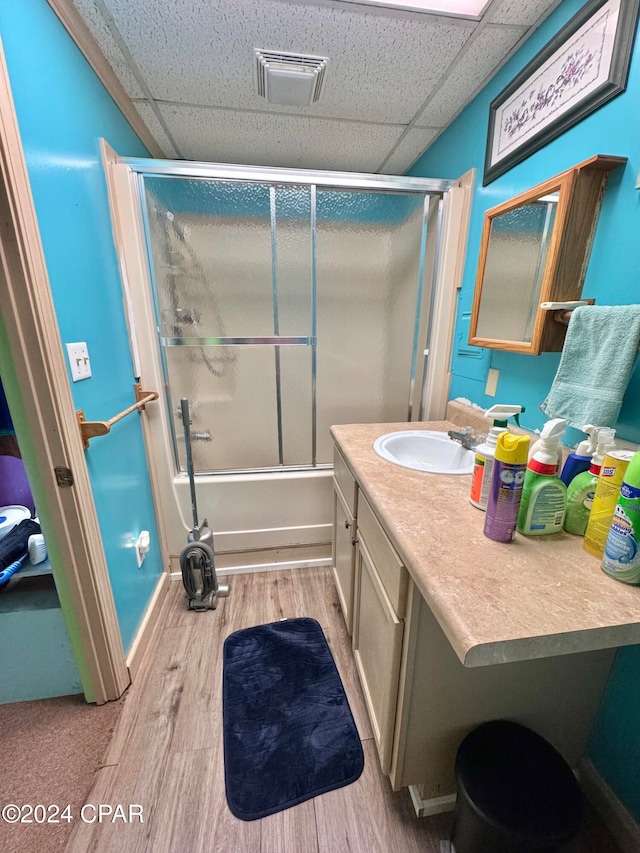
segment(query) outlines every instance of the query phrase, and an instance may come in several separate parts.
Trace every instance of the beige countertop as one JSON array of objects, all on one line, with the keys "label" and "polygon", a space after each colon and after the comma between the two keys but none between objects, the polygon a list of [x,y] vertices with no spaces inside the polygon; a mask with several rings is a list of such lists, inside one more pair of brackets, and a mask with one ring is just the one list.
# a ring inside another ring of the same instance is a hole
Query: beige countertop
[{"label": "beige countertop", "polygon": [[348,465],[460,660],[467,666],[480,666],[640,643],[640,587],[628,586],[602,573],[599,560],[584,551],[581,538],[563,532],[552,536],[527,537],[517,534],[513,543],[497,543],[483,536],[484,514],[468,502],[471,475],[438,475],[401,468],[378,457],[373,450],[374,439],[386,433],[406,429],[451,429],[456,425],[447,421],[416,423],[336,425],[330,430]]}]

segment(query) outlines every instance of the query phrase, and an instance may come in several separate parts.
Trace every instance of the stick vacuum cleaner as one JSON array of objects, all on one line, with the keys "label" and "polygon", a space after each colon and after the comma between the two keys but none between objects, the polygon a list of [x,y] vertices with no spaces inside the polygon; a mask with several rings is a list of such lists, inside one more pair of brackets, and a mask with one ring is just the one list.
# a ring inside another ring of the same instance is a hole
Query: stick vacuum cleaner
[{"label": "stick vacuum cleaner", "polygon": [[192,458],[189,404],[188,399],[181,399],[181,411],[185,437],[187,471],[189,479],[194,528],[188,533],[188,543],[180,553],[180,563],[183,583],[188,600],[189,609],[200,611],[217,608],[218,598],[229,596],[229,585],[218,583],[214,562],[213,537],[206,518],[199,524],[196,500],[195,482]]}]

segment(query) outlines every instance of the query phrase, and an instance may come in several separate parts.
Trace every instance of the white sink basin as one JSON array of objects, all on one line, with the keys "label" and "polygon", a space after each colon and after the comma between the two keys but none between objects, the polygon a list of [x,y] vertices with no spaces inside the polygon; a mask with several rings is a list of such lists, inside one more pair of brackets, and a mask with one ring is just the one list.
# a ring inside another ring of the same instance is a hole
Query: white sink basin
[{"label": "white sink basin", "polygon": [[454,441],[444,432],[421,430],[406,430],[386,434],[378,438],[374,443],[374,450],[378,456],[394,464],[415,470],[440,474],[472,474],[475,453],[471,450],[466,450],[458,442]]}]

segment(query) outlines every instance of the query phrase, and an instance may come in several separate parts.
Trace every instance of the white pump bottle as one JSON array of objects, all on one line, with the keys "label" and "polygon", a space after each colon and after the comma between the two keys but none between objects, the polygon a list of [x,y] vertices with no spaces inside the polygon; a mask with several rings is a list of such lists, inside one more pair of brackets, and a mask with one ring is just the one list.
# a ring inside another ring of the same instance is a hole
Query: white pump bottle
[{"label": "white pump bottle", "polygon": [[470,497],[471,504],[484,511],[486,510],[495,456],[495,452],[498,436],[503,432],[508,431],[507,418],[519,415],[523,410],[522,406],[497,404],[486,410],[484,417],[493,420],[493,424],[484,442],[476,447],[473,476]]}]

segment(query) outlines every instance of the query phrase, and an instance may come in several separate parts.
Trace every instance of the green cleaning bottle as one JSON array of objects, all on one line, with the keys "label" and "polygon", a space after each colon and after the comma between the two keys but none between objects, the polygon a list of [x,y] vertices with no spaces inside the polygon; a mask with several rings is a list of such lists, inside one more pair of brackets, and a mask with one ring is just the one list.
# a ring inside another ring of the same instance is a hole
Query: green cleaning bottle
[{"label": "green cleaning bottle", "polygon": [[602,569],[608,574],[617,579],[630,584],[640,585],[640,452],[636,452],[626,470],[605,547],[602,565]]},{"label": "green cleaning bottle", "polygon": [[615,446],[614,442],[616,431],[610,428],[599,428],[597,432],[597,444],[589,470],[579,474],[571,480],[567,490],[567,508],[564,525],[565,531],[577,535],[584,536],[588,524],[596,488],[605,454]]},{"label": "green cleaning bottle", "polygon": [[539,446],[527,465],[517,526],[518,532],[525,535],[543,535],[560,532],[565,518],[567,487],[556,475],[561,438],[567,423],[565,419],[556,418],[547,422],[540,435]]}]

